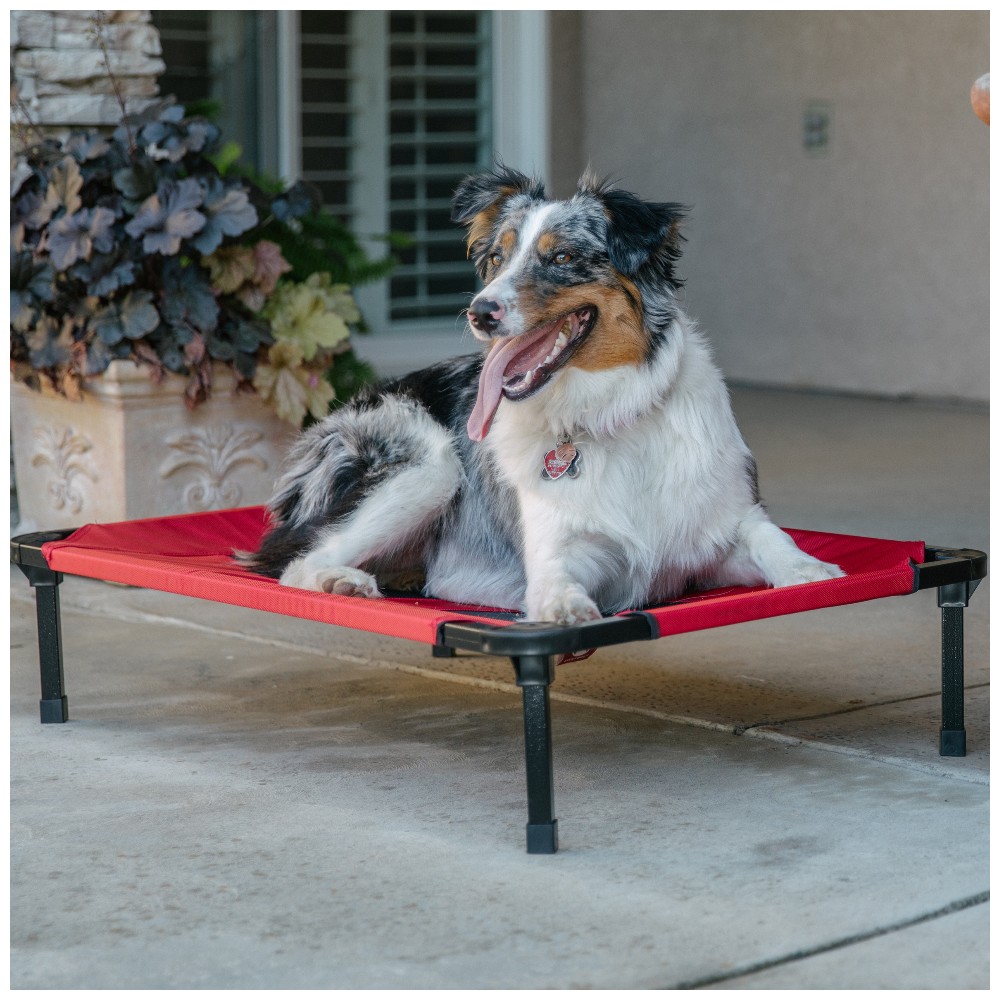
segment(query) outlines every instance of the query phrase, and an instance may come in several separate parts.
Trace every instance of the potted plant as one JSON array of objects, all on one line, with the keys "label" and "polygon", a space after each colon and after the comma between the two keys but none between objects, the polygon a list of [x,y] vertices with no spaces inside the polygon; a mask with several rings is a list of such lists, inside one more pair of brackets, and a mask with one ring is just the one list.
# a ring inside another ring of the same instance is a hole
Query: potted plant
[{"label": "potted plant", "polygon": [[253,179],[236,168],[216,126],[168,100],[124,120],[109,136],[95,130],[25,143],[13,161],[11,180],[11,361],[14,403],[12,426],[19,504],[41,528],[261,502],[269,495],[280,458],[297,426],[325,415],[335,397],[334,382],[357,380],[359,364],[350,352],[350,336],[362,321],[351,294],[352,285],[387,273],[394,260],[371,261],[343,225],[321,212],[318,194],[301,182],[287,189]]}]

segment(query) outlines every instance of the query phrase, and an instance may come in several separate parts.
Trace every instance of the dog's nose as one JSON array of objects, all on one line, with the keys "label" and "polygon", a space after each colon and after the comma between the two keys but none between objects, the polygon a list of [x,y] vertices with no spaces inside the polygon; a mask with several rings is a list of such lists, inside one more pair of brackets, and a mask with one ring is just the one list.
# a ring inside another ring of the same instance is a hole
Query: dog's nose
[{"label": "dog's nose", "polygon": [[476,329],[489,334],[495,330],[505,315],[506,310],[502,304],[492,300],[473,301],[468,311],[468,318],[471,325]]}]

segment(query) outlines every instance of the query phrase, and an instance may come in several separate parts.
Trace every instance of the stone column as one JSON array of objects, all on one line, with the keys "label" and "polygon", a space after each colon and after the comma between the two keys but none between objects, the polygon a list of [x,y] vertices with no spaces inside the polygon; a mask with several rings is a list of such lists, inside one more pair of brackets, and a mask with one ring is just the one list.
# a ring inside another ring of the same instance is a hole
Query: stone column
[{"label": "stone column", "polygon": [[[129,113],[140,111],[158,96],[157,76],[164,71],[158,30],[151,24],[150,11],[21,11],[10,11],[12,82],[12,123],[28,121],[48,134],[65,135],[74,128],[117,125],[123,116],[115,85]],[[98,39],[103,38],[107,59]]]}]

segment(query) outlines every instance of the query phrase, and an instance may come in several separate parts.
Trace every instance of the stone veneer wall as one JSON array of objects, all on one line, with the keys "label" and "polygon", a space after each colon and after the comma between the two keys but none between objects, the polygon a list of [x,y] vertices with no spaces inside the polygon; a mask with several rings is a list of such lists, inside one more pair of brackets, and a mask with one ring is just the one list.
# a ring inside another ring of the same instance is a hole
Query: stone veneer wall
[{"label": "stone veneer wall", "polygon": [[139,111],[158,96],[157,76],[165,71],[158,30],[151,24],[149,11],[10,11],[12,81],[12,122],[27,121],[48,133],[60,134],[79,127],[116,125],[123,115],[97,37],[95,17],[104,17],[103,33],[112,71],[129,112]]}]

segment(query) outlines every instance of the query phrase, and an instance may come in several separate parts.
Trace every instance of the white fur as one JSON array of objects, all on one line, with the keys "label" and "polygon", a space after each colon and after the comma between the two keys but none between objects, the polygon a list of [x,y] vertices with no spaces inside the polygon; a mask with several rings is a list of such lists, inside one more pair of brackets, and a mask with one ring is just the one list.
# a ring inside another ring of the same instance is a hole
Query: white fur
[{"label": "white fur", "polygon": [[[751,456],[735,424],[725,386],[703,340],[681,314],[655,365],[646,369],[624,368],[594,373],[568,368],[537,396],[515,404],[502,402],[484,446],[491,450],[506,481],[516,490],[521,511],[527,585],[525,602],[528,618],[568,623],[598,617],[600,607],[629,607],[677,595],[691,581],[704,585],[765,583],[781,586],[842,575],[840,569],[803,554],[754,501],[746,471]],[[580,451],[581,473],[577,479],[544,480],[540,475],[541,457],[567,434]]]}]

